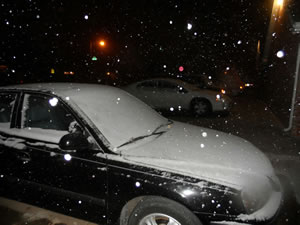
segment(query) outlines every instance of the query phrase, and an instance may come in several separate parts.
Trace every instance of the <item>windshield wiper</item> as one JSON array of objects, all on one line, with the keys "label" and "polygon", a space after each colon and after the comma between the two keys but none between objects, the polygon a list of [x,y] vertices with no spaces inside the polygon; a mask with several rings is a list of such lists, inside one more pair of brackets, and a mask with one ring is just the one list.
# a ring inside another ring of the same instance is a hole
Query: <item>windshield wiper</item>
[{"label": "windshield wiper", "polygon": [[170,120],[168,120],[168,123],[159,125],[153,132],[147,135],[140,136],[138,137],[132,138],[128,141],[124,143],[117,147],[118,148],[122,147],[129,144],[133,143],[137,141],[148,137],[157,135],[159,136],[166,132],[167,131],[162,131],[158,132],[159,129],[165,126],[171,125],[174,122]]},{"label": "windshield wiper", "polygon": [[169,119],[167,123],[166,124],[162,124],[157,127],[151,134],[156,133],[160,128],[171,125],[172,123],[173,125],[173,121]]}]

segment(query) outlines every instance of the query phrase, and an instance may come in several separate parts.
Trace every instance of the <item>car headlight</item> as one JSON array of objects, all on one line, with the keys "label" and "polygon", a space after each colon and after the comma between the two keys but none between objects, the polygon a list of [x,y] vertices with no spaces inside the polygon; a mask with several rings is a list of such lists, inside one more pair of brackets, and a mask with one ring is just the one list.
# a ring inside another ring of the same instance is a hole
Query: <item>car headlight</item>
[{"label": "car headlight", "polygon": [[256,183],[253,186],[244,188],[241,194],[242,201],[247,214],[250,214],[260,209],[266,204],[270,197],[273,191],[276,191],[274,186],[275,182],[273,181],[270,178],[265,180],[265,182],[260,182]]}]

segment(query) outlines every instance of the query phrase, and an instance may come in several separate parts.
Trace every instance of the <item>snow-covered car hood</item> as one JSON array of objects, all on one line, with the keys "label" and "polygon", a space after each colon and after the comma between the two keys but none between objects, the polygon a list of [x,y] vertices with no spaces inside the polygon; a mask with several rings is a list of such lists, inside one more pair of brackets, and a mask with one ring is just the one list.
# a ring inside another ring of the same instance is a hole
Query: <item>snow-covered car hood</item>
[{"label": "snow-covered car hood", "polygon": [[218,131],[190,125],[178,122],[174,122],[167,130],[164,134],[149,141],[142,141],[143,143],[138,143],[126,146],[121,149],[121,154],[125,159],[135,163],[142,163],[153,167],[172,171],[176,171],[188,175],[196,176],[201,178],[205,177],[213,181],[221,182],[228,185],[243,187],[254,180],[249,177],[259,179],[265,179],[266,176],[270,177],[274,177],[274,172],[270,162],[263,153],[250,143],[243,139],[235,136]]}]

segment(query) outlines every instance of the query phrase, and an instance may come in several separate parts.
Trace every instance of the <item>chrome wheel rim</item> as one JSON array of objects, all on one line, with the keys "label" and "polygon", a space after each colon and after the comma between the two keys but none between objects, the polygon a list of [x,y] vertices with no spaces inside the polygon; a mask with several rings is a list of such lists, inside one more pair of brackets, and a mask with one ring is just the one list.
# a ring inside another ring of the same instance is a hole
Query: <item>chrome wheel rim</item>
[{"label": "chrome wheel rim", "polygon": [[149,215],[148,215],[141,219],[141,222],[140,220],[139,225],[181,225],[177,220],[170,216],[163,214],[158,213],[154,213]]}]

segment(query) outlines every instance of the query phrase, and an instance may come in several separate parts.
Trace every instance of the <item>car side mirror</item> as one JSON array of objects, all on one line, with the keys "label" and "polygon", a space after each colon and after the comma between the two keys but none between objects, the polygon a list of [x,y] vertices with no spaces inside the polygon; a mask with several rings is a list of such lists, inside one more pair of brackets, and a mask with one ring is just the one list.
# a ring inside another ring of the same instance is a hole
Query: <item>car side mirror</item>
[{"label": "car side mirror", "polygon": [[74,151],[87,150],[89,147],[89,143],[86,137],[80,132],[73,132],[75,133],[70,133],[65,135],[60,139],[59,144],[60,149],[65,150],[76,150]]}]

